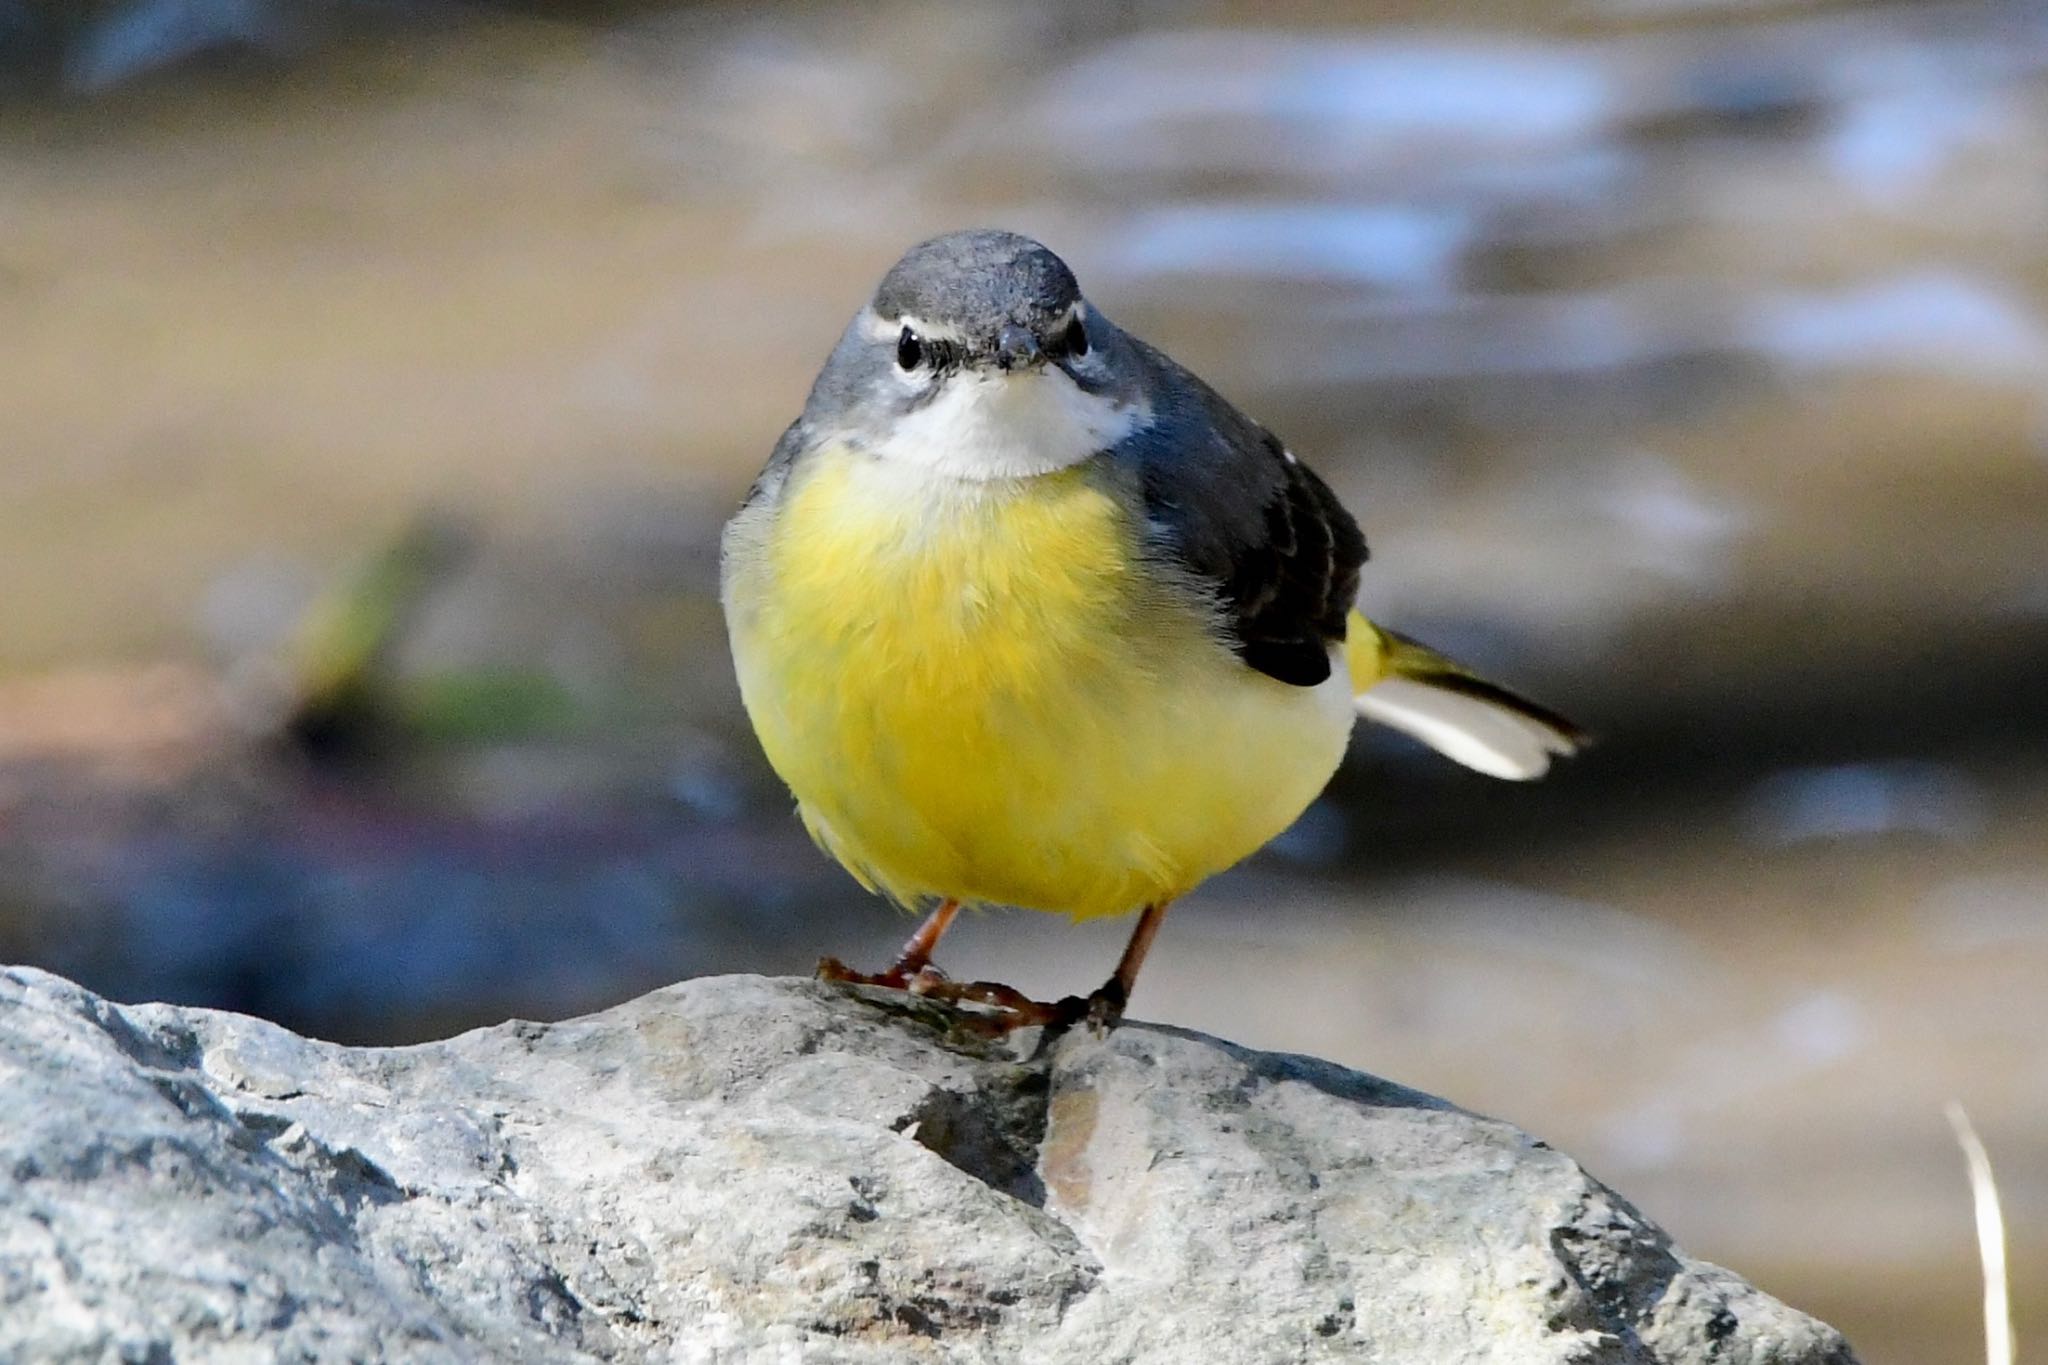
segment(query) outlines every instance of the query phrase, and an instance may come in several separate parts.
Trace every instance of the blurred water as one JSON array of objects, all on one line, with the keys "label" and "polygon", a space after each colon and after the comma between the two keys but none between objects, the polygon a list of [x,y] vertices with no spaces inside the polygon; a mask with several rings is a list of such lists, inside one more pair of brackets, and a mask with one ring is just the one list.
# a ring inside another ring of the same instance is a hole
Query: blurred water
[{"label": "blurred water", "polygon": [[[1339,6],[284,6],[187,0],[65,7],[15,1],[0,23],[0,568],[0,955],[59,968],[117,995],[226,1003],[337,1037],[405,1039],[517,1014],[566,1015],[695,971],[804,971],[820,952],[881,957],[903,930],[805,845],[738,715],[714,599],[716,531],[875,275],[921,234],[980,221],[1039,233],[1071,259],[1097,305],[1193,364],[1331,477],[1373,540],[1366,604],[1580,715],[1603,742],[1551,783],[1511,790],[1443,770],[1389,736],[1362,735],[1327,799],[1268,856],[1178,908],[1138,998],[1138,1012],[1366,1066],[1526,1124],[1595,1163],[1693,1246],[1843,1324],[1875,1363],[1974,1359],[1968,1206],[1938,1107],[1960,1093],[2001,1161],[2027,1334],[2048,1301],[2048,1048],[2048,610],[2048,13],[2024,3],[1395,5],[1370,22]],[[457,513],[476,545],[419,603],[383,677],[413,725],[351,767],[276,742],[278,672],[309,606],[425,508]],[[950,967],[1061,995],[1103,972],[1122,929],[991,914],[963,925]]]},{"label": "blurred water", "polygon": [[1976,783],[1956,768],[1924,761],[1850,763],[1818,768],[1797,768],[1774,774],[1759,784],[1750,804],[1750,821],[1758,838],[1783,845],[1812,840],[1874,838],[1897,834],[1922,834],[1962,843],[1982,837],[1987,821],[1984,798]]}]

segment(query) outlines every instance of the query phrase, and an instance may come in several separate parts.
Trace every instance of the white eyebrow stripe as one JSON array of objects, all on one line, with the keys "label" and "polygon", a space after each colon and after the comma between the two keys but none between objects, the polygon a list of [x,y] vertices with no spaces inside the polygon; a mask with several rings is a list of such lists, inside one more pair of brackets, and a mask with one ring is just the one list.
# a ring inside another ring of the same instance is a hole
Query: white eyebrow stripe
[{"label": "white eyebrow stripe", "polygon": [[[882,318],[871,306],[863,310],[863,329],[874,340],[893,340],[903,327],[908,327],[924,340],[952,343],[960,343],[968,340],[966,332],[952,324],[932,321],[910,314],[905,314],[895,319]],[[1062,328],[1077,320],[1085,321],[1089,313],[1085,300],[1077,299],[1062,316],[1057,326]]]},{"label": "white eyebrow stripe", "polygon": [[966,341],[966,333],[951,324],[933,322],[908,314],[892,320],[883,318],[871,308],[864,310],[863,329],[874,340],[894,340],[904,327],[908,327],[923,340],[956,343]]}]

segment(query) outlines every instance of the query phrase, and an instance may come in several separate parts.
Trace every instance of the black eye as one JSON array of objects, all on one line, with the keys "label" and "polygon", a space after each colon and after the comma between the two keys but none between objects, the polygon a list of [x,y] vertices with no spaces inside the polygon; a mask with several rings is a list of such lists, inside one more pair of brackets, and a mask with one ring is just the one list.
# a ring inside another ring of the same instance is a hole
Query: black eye
[{"label": "black eye", "polygon": [[1081,319],[1077,314],[1070,322],[1065,330],[1062,340],[1062,346],[1066,353],[1074,358],[1086,355],[1090,347],[1087,333]]},{"label": "black eye", "polygon": [[898,365],[905,371],[913,370],[921,363],[924,353],[924,348],[920,339],[913,330],[906,326],[902,330],[898,340],[896,356]]}]

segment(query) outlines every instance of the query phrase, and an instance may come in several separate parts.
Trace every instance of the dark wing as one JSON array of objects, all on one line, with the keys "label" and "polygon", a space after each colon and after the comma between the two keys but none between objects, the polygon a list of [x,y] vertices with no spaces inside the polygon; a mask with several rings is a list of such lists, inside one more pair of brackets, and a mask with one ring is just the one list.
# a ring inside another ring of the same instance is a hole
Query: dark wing
[{"label": "dark wing", "polygon": [[1344,641],[1348,617],[1357,593],[1367,547],[1354,521],[1319,476],[1290,457],[1269,434],[1270,453],[1280,457],[1285,471],[1280,489],[1265,506],[1265,535],[1238,548],[1223,585],[1223,598],[1233,611],[1238,654],[1254,669],[1288,683],[1307,687],[1321,683],[1331,674],[1330,645]]},{"label": "dark wing", "polygon": [[1330,647],[1343,641],[1367,548],[1356,523],[1324,482],[1287,452],[1281,442],[1164,355],[1132,339],[1132,343],[1161,373],[1151,392],[1174,396],[1155,407],[1155,423],[1117,453],[1131,455],[1139,469],[1153,550],[1213,590],[1236,652],[1252,668],[1288,684],[1313,687],[1330,677]]}]

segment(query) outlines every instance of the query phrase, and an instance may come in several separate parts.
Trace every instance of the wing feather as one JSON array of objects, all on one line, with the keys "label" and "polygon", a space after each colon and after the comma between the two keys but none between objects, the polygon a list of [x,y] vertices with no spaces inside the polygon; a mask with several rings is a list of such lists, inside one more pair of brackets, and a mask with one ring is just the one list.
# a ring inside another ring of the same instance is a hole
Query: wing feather
[{"label": "wing feather", "polygon": [[1331,649],[1343,642],[1367,549],[1356,523],[1326,484],[1275,437],[1164,355],[1134,340],[1141,357],[1161,373],[1150,392],[1177,396],[1159,407],[1153,424],[1115,453],[1138,465],[1154,553],[1211,591],[1233,648],[1249,667],[1288,684],[1312,688],[1331,676]]}]

